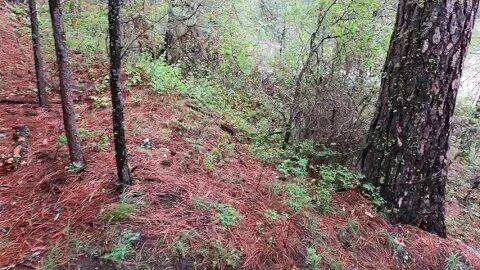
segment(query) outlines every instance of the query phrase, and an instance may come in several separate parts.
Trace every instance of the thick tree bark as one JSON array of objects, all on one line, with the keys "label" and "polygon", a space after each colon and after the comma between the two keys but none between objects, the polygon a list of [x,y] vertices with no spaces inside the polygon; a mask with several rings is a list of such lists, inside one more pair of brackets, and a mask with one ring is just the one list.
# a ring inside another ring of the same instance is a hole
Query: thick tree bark
[{"label": "thick tree bark", "polygon": [[116,159],[118,179],[121,185],[125,186],[133,183],[128,164],[127,155],[126,137],[124,127],[124,118],[123,107],[124,101],[122,93],[121,80],[121,67],[122,49],[120,37],[121,37],[120,18],[120,0],[109,0],[108,3],[109,12],[108,16],[109,24],[109,33],[110,41],[109,45],[110,57],[110,82],[112,102],[113,129],[114,133],[114,142],[116,155]]},{"label": "thick tree bark", "polygon": [[446,0],[442,1],[400,0],[396,23],[382,77],[381,90],[376,114],[370,128],[367,145],[362,158],[362,167],[366,180],[380,187],[380,191],[390,207],[396,209],[390,213],[391,221],[415,225],[423,229],[445,237],[446,231],[444,222],[447,167],[447,156],[450,125],[450,119],[453,113],[464,60],[471,37],[479,0]]},{"label": "thick tree bark", "polygon": [[39,104],[42,107],[48,106],[48,96],[46,92],[46,85],[44,73],[44,64],[42,56],[42,51],[40,37],[38,16],[37,11],[36,4],[36,0],[29,0],[29,8],[31,25],[32,37],[33,50],[37,83],[37,92]]},{"label": "thick tree bark", "polygon": [[56,52],[57,63],[59,71],[60,88],[60,92],[62,103],[63,116],[65,131],[68,143],[69,152],[71,161],[80,164],[85,165],[85,161],[81,147],[81,142],[77,127],[71,88],[72,86],[71,71],[68,59],[68,54],[64,30],[62,11],[59,0],[49,0],[49,6],[53,30],[54,40]]}]

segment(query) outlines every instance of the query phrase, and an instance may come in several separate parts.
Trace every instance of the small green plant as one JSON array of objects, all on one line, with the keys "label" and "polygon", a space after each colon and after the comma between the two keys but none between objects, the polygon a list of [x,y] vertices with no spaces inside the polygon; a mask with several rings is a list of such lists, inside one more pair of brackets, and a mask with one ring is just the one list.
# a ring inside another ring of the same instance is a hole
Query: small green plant
[{"label": "small green plant", "polygon": [[221,149],[224,156],[227,157],[232,155],[235,149],[235,143],[231,142],[230,141],[230,136],[228,133],[224,133],[220,139],[220,141],[219,148]]},{"label": "small green plant", "polygon": [[48,270],[52,270],[56,269],[60,258],[62,257],[61,250],[58,246],[54,246],[56,247],[51,248],[43,259],[42,262],[42,269]]},{"label": "small green plant", "polygon": [[85,169],[85,164],[84,164],[81,162],[72,162],[67,165],[66,170],[70,172],[77,173]]},{"label": "small green plant", "polygon": [[306,253],[305,263],[309,269],[314,269],[312,270],[318,269],[318,265],[319,265],[322,259],[322,255],[321,257],[317,252],[316,248],[313,246],[311,246],[306,248],[307,254]]},{"label": "small green plant", "polygon": [[58,140],[58,146],[61,147],[67,145],[67,138],[65,133],[61,133],[63,134],[59,135],[57,142]]},{"label": "small green plant", "polygon": [[323,185],[332,186],[333,189],[338,190],[345,190],[349,188],[353,185],[354,180],[361,178],[361,176],[351,171],[347,168],[343,166],[336,164],[331,164],[329,165],[322,165],[317,167],[318,176],[317,183]]},{"label": "small green plant", "polygon": [[277,167],[278,170],[287,177],[291,174],[296,177],[299,178],[303,178],[307,176],[308,172],[308,159],[304,158],[289,158],[291,159],[286,159],[281,162]]},{"label": "small green plant", "polygon": [[128,229],[122,231],[117,243],[112,247],[110,251],[103,256],[104,259],[115,261],[123,261],[131,252],[132,254],[132,247],[135,242],[139,240],[140,236],[140,234],[132,231]]},{"label": "small green plant", "polygon": [[94,143],[93,141],[92,143],[92,147],[97,150],[100,150],[105,148],[109,146],[110,142],[109,143],[109,138],[107,134],[101,134]]},{"label": "small green plant", "polygon": [[380,209],[384,207],[386,203],[385,199],[380,195],[380,192],[379,187],[375,187],[372,183],[366,182],[361,185],[361,189],[364,195],[371,200],[374,205],[377,209]]},{"label": "small green plant", "polygon": [[213,204],[213,203],[210,199],[203,197],[194,197],[192,200],[193,205],[195,209],[204,210],[210,208]]},{"label": "small green plant", "polygon": [[102,211],[101,216],[103,220],[108,222],[111,221],[118,221],[130,218],[133,214],[134,215],[137,210],[137,205],[129,201],[122,201]]},{"label": "small green plant", "polygon": [[213,266],[215,267],[219,264],[223,263],[232,268],[234,268],[238,265],[241,260],[242,254],[237,250],[236,249],[225,246],[219,243],[217,243],[214,247],[214,257],[212,261]]},{"label": "small green plant", "polygon": [[221,160],[222,159],[222,155],[219,149],[215,147],[213,147],[213,149],[206,154],[203,160],[203,164],[205,168],[209,171],[213,171]]},{"label": "small green plant", "polygon": [[106,96],[100,96],[92,95],[89,97],[92,101],[93,110],[94,109],[96,110],[108,108],[109,105],[110,107],[111,102],[111,98]]},{"label": "small green plant", "polygon": [[132,86],[137,85],[142,82],[142,78],[141,74],[143,69],[143,67],[141,63],[134,63],[136,64],[127,65],[125,69],[125,73],[127,78],[127,84],[128,86]]},{"label": "small green plant", "polygon": [[105,76],[100,78],[97,83],[96,83],[94,92],[97,94],[104,92],[104,91],[107,87],[109,83],[109,75],[105,75]]},{"label": "small green plant", "polygon": [[404,259],[408,258],[408,254],[405,248],[405,244],[400,242],[394,234],[390,233],[387,236],[387,241],[390,248],[398,258]]},{"label": "small green plant", "polygon": [[160,93],[168,91],[183,91],[186,87],[182,77],[182,71],[179,65],[169,65],[163,57],[155,60],[152,59],[146,55],[145,55],[140,63],[144,68],[150,80],[150,84],[156,93]]},{"label": "small green plant", "polygon": [[95,132],[93,132],[86,128],[81,127],[81,128],[78,129],[79,136],[83,138],[85,137],[89,137],[90,136],[95,135]]},{"label": "small green plant", "polygon": [[342,244],[346,247],[348,247],[355,248],[360,238],[360,223],[355,219],[350,219],[345,226],[339,228],[337,234],[338,238]]},{"label": "small green plant", "polygon": [[273,221],[274,221],[281,217],[281,215],[276,211],[272,209],[267,209],[267,211],[265,213],[265,217]]},{"label": "small green plant", "polygon": [[332,196],[331,194],[332,190],[324,187],[315,187],[315,192],[311,200],[315,203],[314,204],[315,209],[321,213],[326,213],[331,211],[331,200]]},{"label": "small green plant", "polygon": [[218,203],[213,207],[215,207],[217,214],[216,213],[216,218],[219,224],[224,227],[226,228],[232,226],[239,220],[243,217],[242,216],[234,207],[229,204]]},{"label": "small green plant", "polygon": [[285,190],[287,193],[289,197],[288,205],[296,210],[300,210],[303,207],[310,204],[312,202],[312,198],[308,195],[308,191],[305,186],[302,185],[298,183],[293,182],[286,185],[285,186]]},{"label": "small green plant", "polygon": [[188,243],[189,235],[190,231],[181,231],[174,239],[172,243],[171,249],[173,253],[174,254],[178,256],[184,257],[189,251],[189,247]]},{"label": "small green plant", "polygon": [[14,15],[19,16],[26,16],[27,14],[27,9],[25,5],[17,4],[11,4],[13,5],[9,5],[9,9]]},{"label": "small green plant", "polygon": [[464,264],[462,256],[454,252],[451,252],[445,260],[445,265],[444,270],[458,270],[463,269],[462,266]]}]

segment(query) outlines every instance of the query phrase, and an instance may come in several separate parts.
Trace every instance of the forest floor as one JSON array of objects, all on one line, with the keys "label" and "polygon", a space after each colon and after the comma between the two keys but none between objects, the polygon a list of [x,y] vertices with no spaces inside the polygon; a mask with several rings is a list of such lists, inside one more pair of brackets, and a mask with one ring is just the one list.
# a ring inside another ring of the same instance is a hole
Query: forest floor
[{"label": "forest floor", "polygon": [[[286,195],[275,191],[275,185],[282,182],[275,170],[250,154],[224,127],[227,123],[219,116],[205,111],[183,95],[175,94],[153,95],[146,84],[128,88],[125,113],[131,167],[135,168],[134,173],[136,184],[121,196],[115,183],[115,165],[111,129],[111,110],[88,98],[94,92],[108,71],[106,59],[86,60],[79,53],[71,52],[75,89],[76,109],[88,165],[85,171],[69,172],[68,150],[61,142],[62,116],[53,61],[48,59],[47,79],[50,83],[51,106],[46,109],[35,106],[36,95],[30,37],[18,21],[13,20],[4,6],[0,6],[0,153],[11,152],[13,131],[18,125],[25,124],[30,128],[29,151],[18,170],[7,172],[0,168],[0,269],[206,269],[213,265],[221,269],[234,268],[245,269],[300,269],[304,268],[333,269],[444,269],[447,257],[454,252],[464,258],[470,269],[480,269],[480,244],[472,234],[464,235],[467,246],[453,236],[443,239],[411,226],[391,225],[375,213],[370,202],[354,189],[333,194],[334,210],[325,215],[313,211],[301,214],[285,205]],[[216,151],[220,151],[223,158],[206,167],[204,161]],[[459,205],[450,205],[449,215],[460,215]],[[313,256],[307,247],[316,245],[319,256]]]}]

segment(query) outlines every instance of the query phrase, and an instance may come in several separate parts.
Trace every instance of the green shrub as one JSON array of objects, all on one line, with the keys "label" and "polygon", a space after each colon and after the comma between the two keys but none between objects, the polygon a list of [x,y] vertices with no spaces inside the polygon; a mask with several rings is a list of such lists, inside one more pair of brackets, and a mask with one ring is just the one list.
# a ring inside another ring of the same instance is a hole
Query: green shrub
[{"label": "green shrub", "polygon": [[298,183],[293,182],[285,185],[285,190],[287,193],[289,198],[288,205],[296,210],[298,210],[307,205],[311,203],[312,199],[308,194],[308,190],[302,185]]},{"label": "green shrub", "polygon": [[217,214],[216,213],[216,218],[219,224],[224,227],[228,227],[233,226],[236,222],[242,218],[242,215],[233,207],[229,204],[216,203],[214,207],[215,207]]},{"label": "green shrub", "polygon": [[156,93],[160,93],[170,91],[184,91],[186,87],[182,75],[182,71],[179,65],[169,65],[163,57],[153,60],[147,56],[144,56],[141,62],[144,66],[148,76],[150,80],[150,84]]}]

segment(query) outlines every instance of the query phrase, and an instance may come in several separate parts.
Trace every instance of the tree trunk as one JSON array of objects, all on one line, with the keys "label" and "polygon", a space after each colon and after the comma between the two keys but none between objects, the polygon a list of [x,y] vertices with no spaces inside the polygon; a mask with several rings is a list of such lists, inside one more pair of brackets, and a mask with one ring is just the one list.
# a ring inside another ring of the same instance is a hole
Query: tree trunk
[{"label": "tree trunk", "polygon": [[48,96],[46,92],[46,87],[44,72],[44,64],[42,56],[42,51],[40,37],[38,16],[37,11],[36,4],[36,0],[29,0],[29,8],[31,25],[32,37],[33,50],[37,83],[37,92],[39,104],[42,107],[48,106]]},{"label": "tree trunk", "polygon": [[109,33],[110,41],[109,45],[110,57],[110,82],[112,102],[112,108],[114,139],[118,179],[122,186],[131,185],[133,181],[130,172],[127,159],[127,151],[124,124],[123,101],[121,82],[121,61],[122,55],[120,19],[120,0],[108,0],[108,7]]},{"label": "tree trunk", "polygon": [[78,131],[74,109],[74,106],[71,89],[72,83],[70,66],[68,60],[68,55],[63,22],[63,17],[59,0],[49,0],[49,6],[53,30],[54,40],[56,52],[57,63],[59,71],[60,88],[60,92],[62,103],[63,116],[65,131],[68,143],[70,158],[72,163],[74,162],[78,164],[85,165],[85,161],[81,147],[81,142]]},{"label": "tree trunk", "polygon": [[382,195],[387,200],[387,207],[394,209],[389,215],[392,221],[415,225],[423,229],[445,237],[447,232],[444,223],[447,168],[447,156],[450,125],[450,119],[453,113],[464,60],[471,37],[479,0],[447,0],[443,1],[401,0],[399,4],[396,23],[382,77],[381,90],[376,114],[370,128],[366,146],[362,159],[362,169],[367,181],[379,187]]}]

